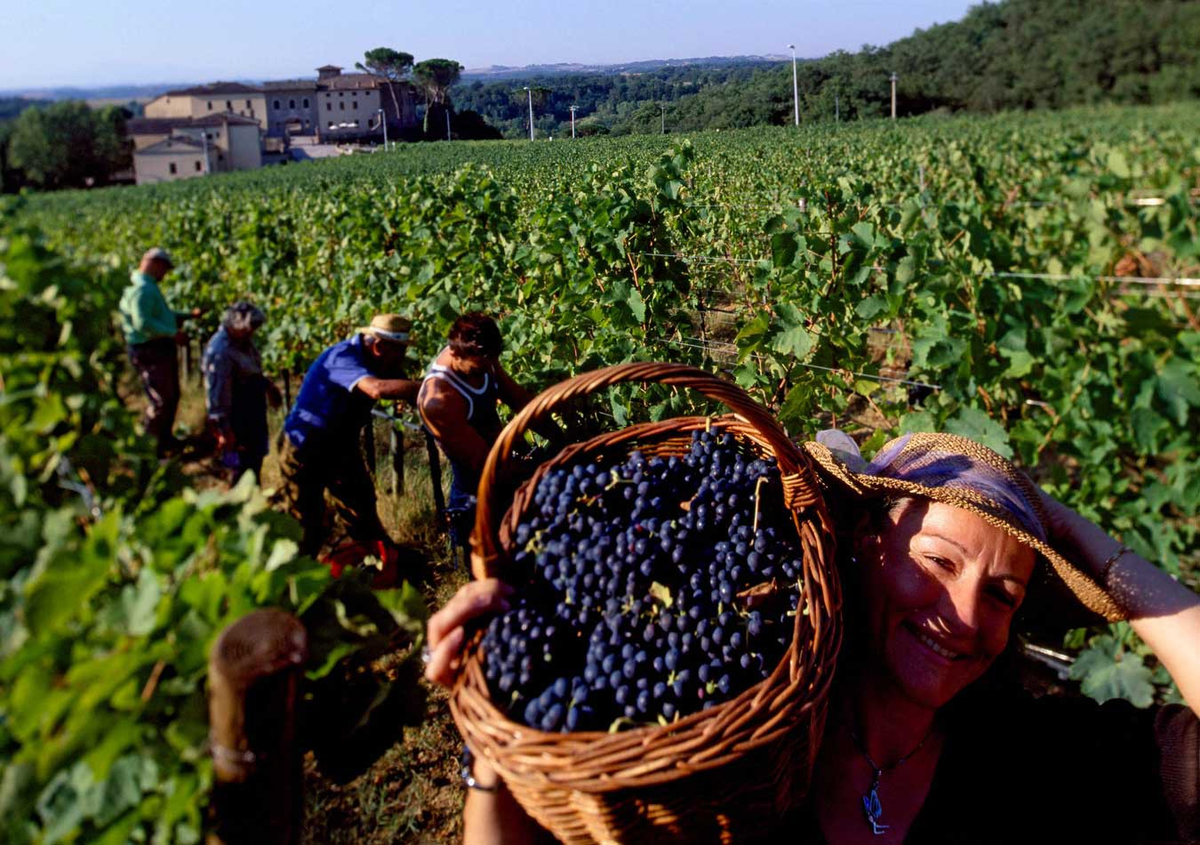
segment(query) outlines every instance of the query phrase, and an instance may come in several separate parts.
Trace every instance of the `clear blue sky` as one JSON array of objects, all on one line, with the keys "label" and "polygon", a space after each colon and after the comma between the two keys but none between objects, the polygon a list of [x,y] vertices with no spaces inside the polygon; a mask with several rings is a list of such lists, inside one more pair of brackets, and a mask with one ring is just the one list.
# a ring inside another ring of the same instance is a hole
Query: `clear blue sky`
[{"label": "clear blue sky", "polygon": [[914,28],[959,19],[972,3],[965,0],[821,0],[753,0],[729,2],[710,0],[610,0],[601,3],[564,0],[439,0],[332,2],[328,0],[285,0],[271,3],[249,0],[0,0],[4,48],[0,53],[0,89],[311,76],[313,68],[326,62],[351,67],[367,48],[384,45],[411,52],[418,58],[455,58],[467,67],[564,62],[606,63],[645,59],[750,54],[787,54],[786,44],[795,43],[800,56],[820,56],[837,49],[855,50],[866,43],[883,44],[910,33]]}]

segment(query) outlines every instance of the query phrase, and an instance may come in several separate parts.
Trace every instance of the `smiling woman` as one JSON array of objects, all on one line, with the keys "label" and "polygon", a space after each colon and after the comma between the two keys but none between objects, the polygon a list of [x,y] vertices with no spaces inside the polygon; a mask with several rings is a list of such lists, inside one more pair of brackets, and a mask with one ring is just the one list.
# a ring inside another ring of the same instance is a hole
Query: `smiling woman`
[{"label": "smiling woman", "polygon": [[1044,630],[1086,611],[1110,619],[1128,619],[1156,651],[1194,707],[1200,664],[1194,645],[1200,635],[1200,600],[1093,525],[1043,494],[1015,467],[978,443],[950,435],[916,434],[889,442],[868,465],[845,434],[825,431],[806,451],[817,461],[845,531],[841,540],[848,640],[839,661],[838,687],[817,764],[808,808],[790,823],[806,842],[1192,841],[1200,832],[1197,813],[1200,755],[1195,712],[1180,705],[1139,712],[1123,701],[1100,706],[1089,700],[1030,697],[1014,677],[1018,632],[1032,624]]},{"label": "smiling woman", "polygon": [[[964,438],[937,434],[912,434],[888,443],[869,465],[842,432],[825,432],[805,449],[816,464],[840,527],[839,562],[846,586],[846,636],[807,803],[780,823],[770,839],[809,843],[970,842],[1200,842],[1200,729],[1195,713],[1200,697],[1200,598],[1077,514],[1040,492],[1024,474],[991,450]],[[1172,675],[1189,706],[1175,705],[1138,711],[1122,700],[1100,706],[1087,699],[1030,696],[1012,675],[1018,630],[1073,625],[1083,612],[1095,618],[1127,619]],[[465,842],[532,842],[546,833],[532,824],[492,772],[476,760],[464,816]],[[429,621],[430,679],[451,683],[466,620],[507,607],[509,589],[494,579],[470,583]]]}]

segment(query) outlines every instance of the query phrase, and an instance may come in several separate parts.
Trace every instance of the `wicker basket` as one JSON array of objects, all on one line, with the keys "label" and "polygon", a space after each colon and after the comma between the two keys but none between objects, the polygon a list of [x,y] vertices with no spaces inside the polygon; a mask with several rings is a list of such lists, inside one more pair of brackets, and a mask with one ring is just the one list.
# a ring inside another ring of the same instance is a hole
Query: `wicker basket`
[{"label": "wicker basket", "polygon": [[[735,698],[662,727],[645,727],[618,733],[545,733],[510,720],[491,702],[475,637],[449,704],[460,731],[476,755],[495,768],[526,812],[565,843],[668,841],[741,841],[763,834],[804,797],[823,728],[827,698],[840,641],[841,590],[834,565],[832,531],[811,465],[773,418],[738,387],[695,368],[676,364],[634,363],[603,369],[571,379],[541,393],[508,424],[489,454],[480,483],[477,517],[470,543],[475,577],[504,577],[511,537],[541,478],[553,468],[605,456],[620,459],[636,448],[648,455],[685,455],[691,444],[691,432],[716,423],[761,456],[774,456],[782,474],[785,505],[792,513],[804,561],[803,594],[807,612],[796,615],[793,642],[772,675]],[[504,478],[506,457],[531,425],[572,399],[623,382],[657,383],[693,389],[726,405],[735,414],[718,418],[688,417],[627,427],[568,447],[546,463],[517,491],[503,519],[499,478]]]}]

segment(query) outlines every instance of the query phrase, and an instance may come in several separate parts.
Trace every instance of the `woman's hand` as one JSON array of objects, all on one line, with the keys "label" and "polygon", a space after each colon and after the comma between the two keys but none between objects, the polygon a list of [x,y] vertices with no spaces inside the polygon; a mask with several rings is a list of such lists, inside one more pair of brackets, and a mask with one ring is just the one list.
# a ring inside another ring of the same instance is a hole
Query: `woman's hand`
[{"label": "woman's hand", "polygon": [[473,620],[486,615],[508,611],[510,606],[508,599],[513,591],[512,587],[494,577],[470,582],[462,587],[444,607],[428,619],[427,628],[427,644],[431,651],[425,674],[429,680],[447,686],[451,685],[460,667],[460,656],[465,637],[465,625]]},{"label": "woman's hand", "polygon": [[1104,571],[1110,558],[1124,547],[1091,521],[1039,489],[1042,502],[1046,515],[1046,526],[1050,545],[1066,555],[1069,560],[1081,566],[1103,587],[1108,587],[1103,582],[1108,573]]},{"label": "woman's hand", "polygon": [[1102,588],[1126,611],[1132,628],[1149,646],[1173,678],[1181,694],[1193,711],[1200,715],[1200,651],[1195,646],[1200,640],[1200,596],[1111,537],[1090,521],[1042,492],[1050,544],[1088,571]]}]

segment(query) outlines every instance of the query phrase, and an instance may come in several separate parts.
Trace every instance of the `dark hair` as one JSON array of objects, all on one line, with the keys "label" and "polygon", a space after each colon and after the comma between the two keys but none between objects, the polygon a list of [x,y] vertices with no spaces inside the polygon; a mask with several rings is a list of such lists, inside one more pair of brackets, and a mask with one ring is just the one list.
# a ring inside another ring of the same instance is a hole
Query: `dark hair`
[{"label": "dark hair", "polygon": [[449,332],[449,347],[455,356],[474,358],[498,356],[503,348],[502,339],[498,326],[493,318],[481,312],[470,312],[462,315],[455,321]]}]

